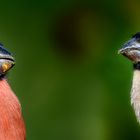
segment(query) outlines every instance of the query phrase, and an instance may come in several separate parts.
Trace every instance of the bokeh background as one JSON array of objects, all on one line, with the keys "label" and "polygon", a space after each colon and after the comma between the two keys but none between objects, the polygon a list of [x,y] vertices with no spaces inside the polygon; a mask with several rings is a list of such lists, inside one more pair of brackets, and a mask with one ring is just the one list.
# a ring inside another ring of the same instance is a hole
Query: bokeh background
[{"label": "bokeh background", "polygon": [[140,30],[140,1],[136,0],[108,0],[104,1],[96,0],[85,0],[81,1],[75,0],[43,0],[34,0],[26,1],[9,0],[5,1],[1,1],[0,12],[0,41],[13,53],[16,58],[16,65],[11,71],[9,75],[9,81],[13,89],[21,101],[23,113],[25,119],[27,131],[27,140],[114,140],[140,140],[140,126],[137,122],[132,108],[130,104],[130,94],[132,74],[132,66],[131,62],[122,56],[117,54],[118,49],[121,48],[122,44],[130,38],[134,34]]}]

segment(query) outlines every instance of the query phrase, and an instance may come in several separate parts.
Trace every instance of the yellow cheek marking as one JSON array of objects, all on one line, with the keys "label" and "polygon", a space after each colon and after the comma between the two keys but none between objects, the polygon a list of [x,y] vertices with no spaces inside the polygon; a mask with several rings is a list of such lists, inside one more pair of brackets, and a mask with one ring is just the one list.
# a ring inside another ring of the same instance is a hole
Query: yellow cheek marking
[{"label": "yellow cheek marking", "polygon": [[11,65],[7,63],[5,63],[2,65],[3,71],[4,72],[5,72],[10,69]]}]

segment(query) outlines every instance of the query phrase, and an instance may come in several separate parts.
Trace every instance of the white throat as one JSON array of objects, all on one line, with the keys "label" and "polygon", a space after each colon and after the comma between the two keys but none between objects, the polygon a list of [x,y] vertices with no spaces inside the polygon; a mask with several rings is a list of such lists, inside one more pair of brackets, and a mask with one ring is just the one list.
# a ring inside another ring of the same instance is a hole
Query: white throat
[{"label": "white throat", "polygon": [[139,123],[140,123],[140,70],[134,70],[133,77],[132,85],[131,94],[131,104],[133,105],[136,116]]}]

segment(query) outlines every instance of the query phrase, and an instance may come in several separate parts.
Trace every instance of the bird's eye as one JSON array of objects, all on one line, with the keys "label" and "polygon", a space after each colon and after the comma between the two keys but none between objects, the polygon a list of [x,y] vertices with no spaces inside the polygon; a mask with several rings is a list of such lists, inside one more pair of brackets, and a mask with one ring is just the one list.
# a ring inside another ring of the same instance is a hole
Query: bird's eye
[{"label": "bird's eye", "polygon": [[140,38],[139,39],[138,37],[137,42],[140,43]]}]

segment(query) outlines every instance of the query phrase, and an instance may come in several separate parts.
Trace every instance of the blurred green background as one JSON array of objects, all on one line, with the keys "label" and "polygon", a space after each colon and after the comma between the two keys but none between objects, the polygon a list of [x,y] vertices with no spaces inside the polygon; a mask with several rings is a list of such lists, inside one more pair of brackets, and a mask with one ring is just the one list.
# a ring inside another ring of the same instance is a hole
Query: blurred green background
[{"label": "blurred green background", "polygon": [[22,1],[9,1],[1,1],[0,16],[0,41],[13,53],[16,58],[16,65],[8,76],[10,84],[21,102],[27,130],[27,140],[125,140],[140,139],[140,126],[137,122],[132,108],[130,104],[130,94],[132,74],[132,63],[122,56],[117,54],[118,49],[121,48],[122,44],[130,38],[134,34],[140,30],[140,1],[136,0],[119,0],[93,1],[87,0],[83,1],[73,0],[58,0]]}]

